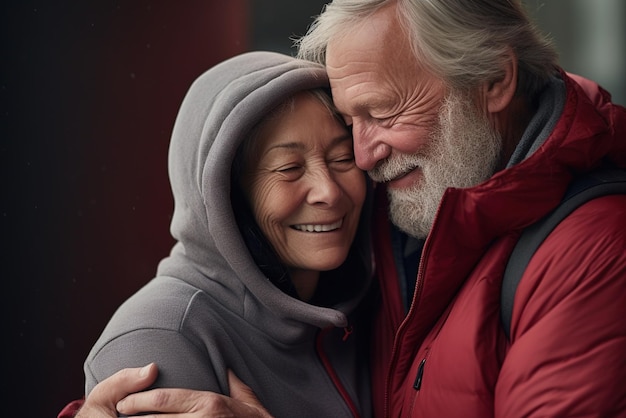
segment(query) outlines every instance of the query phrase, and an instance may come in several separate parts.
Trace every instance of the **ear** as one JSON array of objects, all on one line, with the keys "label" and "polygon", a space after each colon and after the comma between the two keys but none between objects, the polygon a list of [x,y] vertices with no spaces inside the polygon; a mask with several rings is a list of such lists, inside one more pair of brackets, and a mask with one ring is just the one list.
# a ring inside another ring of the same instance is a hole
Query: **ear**
[{"label": "ear", "polygon": [[497,113],[503,110],[508,106],[516,92],[517,85],[518,65],[517,58],[513,51],[510,49],[508,54],[506,54],[502,63],[502,73],[500,77],[484,85],[483,90],[483,98],[486,104],[489,113]]}]

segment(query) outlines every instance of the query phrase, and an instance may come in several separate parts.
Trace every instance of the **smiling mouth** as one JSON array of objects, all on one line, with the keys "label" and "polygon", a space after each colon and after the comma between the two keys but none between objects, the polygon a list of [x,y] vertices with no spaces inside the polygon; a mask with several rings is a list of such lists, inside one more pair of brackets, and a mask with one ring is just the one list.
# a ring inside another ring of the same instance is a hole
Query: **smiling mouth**
[{"label": "smiling mouth", "polygon": [[340,220],[334,223],[328,224],[305,224],[293,225],[292,228],[299,231],[306,232],[328,232],[333,231],[339,229],[342,225],[344,219],[340,219]]},{"label": "smiling mouth", "polygon": [[398,174],[396,176],[387,180],[387,182],[390,182],[404,178],[407,175],[413,171],[413,170],[418,167],[413,167],[409,170]]}]

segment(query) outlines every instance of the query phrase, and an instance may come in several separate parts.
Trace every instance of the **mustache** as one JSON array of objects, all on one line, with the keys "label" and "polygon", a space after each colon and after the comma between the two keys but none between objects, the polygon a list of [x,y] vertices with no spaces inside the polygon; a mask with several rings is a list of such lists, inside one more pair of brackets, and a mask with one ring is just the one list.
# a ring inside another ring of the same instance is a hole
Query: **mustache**
[{"label": "mustache", "polygon": [[395,154],[380,162],[375,168],[368,171],[368,174],[373,181],[380,183],[384,183],[403,176],[417,168],[424,165],[424,157],[422,156],[410,154]]}]

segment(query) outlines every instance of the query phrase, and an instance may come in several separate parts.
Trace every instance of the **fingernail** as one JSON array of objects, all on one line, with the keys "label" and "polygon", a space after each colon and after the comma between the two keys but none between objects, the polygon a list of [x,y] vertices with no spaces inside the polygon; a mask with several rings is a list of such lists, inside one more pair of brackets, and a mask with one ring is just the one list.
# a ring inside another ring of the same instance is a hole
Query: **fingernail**
[{"label": "fingernail", "polygon": [[123,400],[118,401],[116,405],[116,409],[119,411],[123,410],[126,402],[126,399],[121,399]]},{"label": "fingernail", "polygon": [[151,364],[148,364],[140,369],[139,374],[140,377],[146,377],[149,373],[149,369],[150,371]]}]

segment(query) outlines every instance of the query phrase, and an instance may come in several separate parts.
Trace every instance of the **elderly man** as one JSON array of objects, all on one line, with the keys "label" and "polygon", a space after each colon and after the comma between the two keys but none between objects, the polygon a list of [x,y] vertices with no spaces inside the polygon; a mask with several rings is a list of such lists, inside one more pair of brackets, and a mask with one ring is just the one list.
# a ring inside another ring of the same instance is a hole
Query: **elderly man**
[{"label": "elderly man", "polygon": [[[326,64],[335,103],[352,129],[357,164],[379,183],[375,247],[377,273],[381,284],[382,306],[374,326],[372,370],[372,397],[377,416],[395,417],[584,416],[626,416],[626,221],[626,195],[600,197],[578,208],[557,227],[536,252],[522,278],[515,297],[509,339],[500,324],[500,292],[504,268],[521,231],[555,209],[573,177],[605,165],[626,168],[626,109],[610,102],[610,95],[594,83],[560,70],[553,46],[535,30],[517,0],[336,0],[328,5],[299,44],[299,57]],[[210,405],[214,410],[232,408],[239,417],[263,412],[230,399],[195,392],[194,405]],[[169,390],[126,399],[126,412],[139,411]],[[190,410],[182,402],[191,392],[170,391],[169,410]],[[116,381],[134,391],[132,369]]]},{"label": "elderly man", "polygon": [[[376,254],[384,304],[376,325],[373,371],[373,400],[380,416],[578,416],[626,414],[626,325],[620,320],[626,312],[626,195],[601,197],[581,207],[562,222],[537,251],[518,286],[512,318],[510,342],[500,327],[500,290],[504,267],[522,228],[535,222],[555,207],[574,175],[608,163],[624,167],[626,160],[626,109],[610,103],[610,96],[593,82],[560,71],[553,48],[532,26],[517,1],[362,1],[331,2],[300,43],[300,57],[325,63],[337,107],[352,128],[357,164],[387,191],[390,219],[404,234],[425,242],[419,265],[410,259],[410,240],[391,229],[382,217],[377,222]],[[413,266],[418,275],[408,273]]]}]

